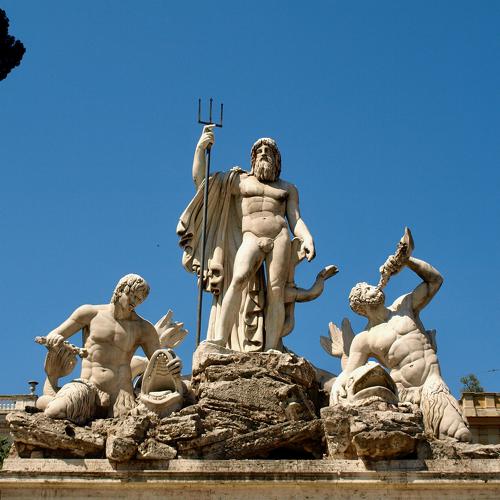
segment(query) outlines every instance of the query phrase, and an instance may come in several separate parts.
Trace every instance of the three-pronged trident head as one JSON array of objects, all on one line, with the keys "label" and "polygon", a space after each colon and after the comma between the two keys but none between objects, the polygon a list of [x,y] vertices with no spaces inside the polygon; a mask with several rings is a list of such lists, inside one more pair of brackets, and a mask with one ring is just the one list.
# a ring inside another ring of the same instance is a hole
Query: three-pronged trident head
[{"label": "three-pronged trident head", "polygon": [[198,101],[198,122],[199,124],[208,125],[214,125],[217,127],[222,128],[223,124],[223,103],[220,104],[220,113],[219,122],[213,122],[212,120],[213,98],[210,98],[209,103],[209,120],[204,122],[201,118],[201,97]]}]

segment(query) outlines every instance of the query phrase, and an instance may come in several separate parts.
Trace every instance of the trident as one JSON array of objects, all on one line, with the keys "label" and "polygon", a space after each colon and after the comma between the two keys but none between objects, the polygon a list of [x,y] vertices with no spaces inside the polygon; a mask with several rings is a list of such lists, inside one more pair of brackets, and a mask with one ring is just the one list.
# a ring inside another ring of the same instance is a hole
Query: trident
[{"label": "trident", "polygon": [[[211,154],[211,145],[209,144],[206,150],[206,167],[204,179],[203,213],[202,226],[201,261],[199,282],[198,295],[197,318],[196,343],[197,348],[200,342],[202,315],[202,308],[205,266],[206,235],[207,223],[208,197]],[[217,127],[222,128],[223,118],[223,102],[220,106],[220,121],[217,123],[212,121],[212,114],[213,100],[211,97],[209,103],[209,122],[201,120],[201,99],[198,100],[198,123],[205,125],[214,125]]]}]

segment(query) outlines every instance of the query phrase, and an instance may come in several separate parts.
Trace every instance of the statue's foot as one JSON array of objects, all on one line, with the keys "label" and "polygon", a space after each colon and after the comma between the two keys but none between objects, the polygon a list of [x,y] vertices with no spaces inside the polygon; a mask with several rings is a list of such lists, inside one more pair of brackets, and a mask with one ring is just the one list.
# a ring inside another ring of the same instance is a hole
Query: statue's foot
[{"label": "statue's foot", "polygon": [[440,424],[440,437],[450,437],[462,442],[470,442],[472,439],[472,435],[465,423],[460,413],[450,404],[446,409]]},{"label": "statue's foot", "polygon": [[282,352],[276,349],[272,348],[265,350],[266,353],[278,354],[282,354]]},{"label": "statue's foot", "polygon": [[468,429],[464,427],[457,432],[454,437],[459,441],[464,442],[471,442],[472,440],[472,435],[469,429]]},{"label": "statue's foot", "polygon": [[451,438],[464,442],[470,442],[472,437],[457,401],[452,395],[447,386],[440,376],[431,374],[425,382],[421,394],[421,401],[420,405],[423,413],[426,430],[431,431],[439,439]]}]

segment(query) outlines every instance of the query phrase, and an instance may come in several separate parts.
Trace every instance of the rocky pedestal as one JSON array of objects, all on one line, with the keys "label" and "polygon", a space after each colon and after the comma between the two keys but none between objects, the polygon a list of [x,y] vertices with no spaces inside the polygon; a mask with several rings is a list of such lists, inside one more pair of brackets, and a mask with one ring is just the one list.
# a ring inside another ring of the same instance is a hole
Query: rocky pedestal
[{"label": "rocky pedestal", "polygon": [[463,443],[452,439],[438,440],[424,433],[422,413],[416,405],[387,403],[374,398],[356,406],[335,405],[321,409],[321,418],[324,428],[328,453],[326,459],[361,459],[368,462],[408,459],[453,459],[458,460],[481,459],[500,459],[500,445],[487,445]]},{"label": "rocky pedestal", "polygon": [[241,459],[361,459],[371,461],[402,459],[443,459],[500,458],[500,446],[469,445],[452,440],[440,441],[425,435],[421,410],[415,405],[398,402],[387,374],[380,366],[368,366],[353,383],[350,404],[325,407],[324,395],[317,384],[315,370],[307,360],[293,354],[274,351],[263,353],[241,353],[203,342],[194,355],[190,394],[191,404],[167,417],[161,418],[140,404],[124,417],[94,420],[89,426],[78,426],[66,420],[53,420],[40,413],[13,412],[7,418],[15,444],[11,457],[24,458],[106,458],[117,463],[136,461],[169,460],[176,458],[214,460]]},{"label": "rocky pedestal", "polygon": [[196,402],[169,416],[161,419],[140,405],[124,418],[97,420],[87,427],[78,426],[68,421],[50,419],[42,414],[14,413],[9,416],[10,429],[13,435],[18,456],[56,458],[78,457],[107,458],[117,462],[133,460],[165,460],[177,458],[229,459],[234,458],[322,458],[325,451],[323,426],[319,418],[320,394],[314,369],[305,359],[295,355],[276,352],[266,353],[239,353],[204,342],[196,352],[193,361],[192,392]]},{"label": "rocky pedestal", "polygon": [[321,458],[324,451],[322,426],[319,418],[319,390],[314,369],[305,359],[295,355],[276,352],[258,353],[243,353],[231,351],[205,342],[196,352],[193,361],[192,389],[198,402],[193,408],[202,419],[203,435],[196,441],[185,443],[181,446],[183,456],[212,458],[286,458]]}]

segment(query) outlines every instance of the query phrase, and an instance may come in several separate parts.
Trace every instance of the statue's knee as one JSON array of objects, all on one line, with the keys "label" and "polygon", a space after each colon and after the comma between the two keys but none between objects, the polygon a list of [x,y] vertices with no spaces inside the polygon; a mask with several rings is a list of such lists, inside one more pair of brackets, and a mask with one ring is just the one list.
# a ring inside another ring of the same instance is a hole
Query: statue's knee
[{"label": "statue's knee", "polygon": [[67,405],[65,400],[61,398],[55,399],[50,402],[49,403],[44,411],[44,414],[49,417],[55,419],[63,419],[67,417]]}]

